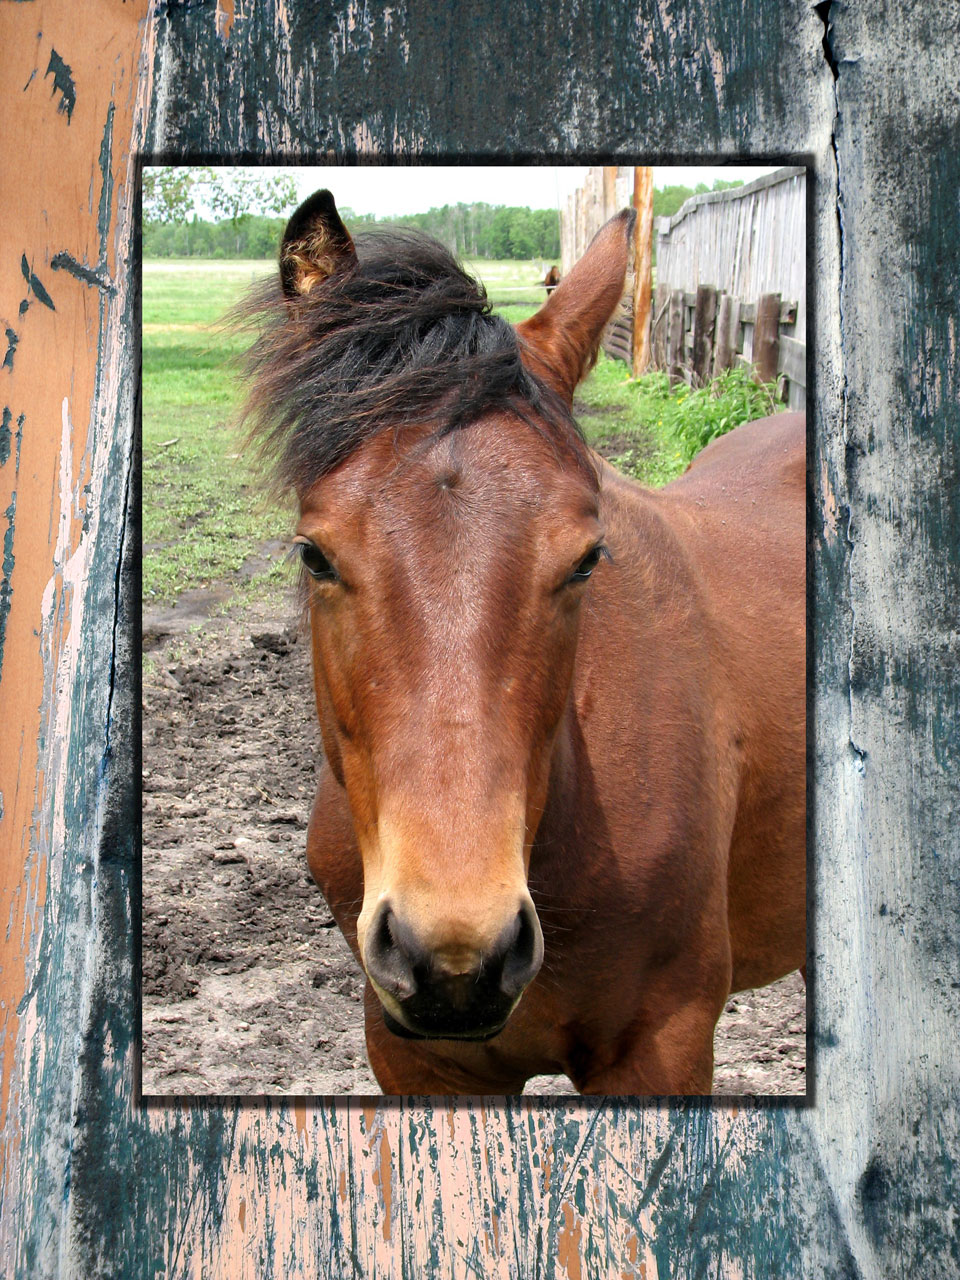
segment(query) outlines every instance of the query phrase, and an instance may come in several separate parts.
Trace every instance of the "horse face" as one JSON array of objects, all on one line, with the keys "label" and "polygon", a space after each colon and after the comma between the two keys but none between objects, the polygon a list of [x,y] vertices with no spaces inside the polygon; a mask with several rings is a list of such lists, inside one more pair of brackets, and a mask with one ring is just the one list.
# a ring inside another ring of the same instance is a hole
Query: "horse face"
[{"label": "horse face", "polygon": [[542,935],[526,884],[530,847],[545,804],[552,747],[571,683],[580,610],[603,544],[596,490],[582,471],[562,468],[551,445],[524,423],[500,417],[435,440],[409,435],[398,458],[393,438],[376,437],[316,486],[304,502],[298,533],[309,545],[306,562],[321,574],[310,586],[315,689],[327,756],[347,791],[363,861],[365,898],[357,929],[361,956],[393,1025],[418,1034],[484,1036],[498,1031],[542,960]]},{"label": "horse face", "polygon": [[[363,863],[364,895],[356,932],[361,956],[392,1031],[409,1035],[484,1039],[498,1032],[543,961],[542,934],[526,882],[530,850],[545,805],[552,750],[571,685],[580,611],[604,545],[595,478],[563,459],[554,442],[508,412],[485,412],[475,422],[439,438],[426,426],[374,434],[302,495],[299,536],[312,580],[310,606],[316,698],[328,760],[347,794]],[[595,356],[600,334],[622,294],[632,218],[623,213],[609,223],[537,314],[518,328],[522,356],[531,371],[567,402]],[[293,312],[326,279],[353,270],[357,254],[328,193],[320,191],[293,216],[281,251],[282,279]]]}]

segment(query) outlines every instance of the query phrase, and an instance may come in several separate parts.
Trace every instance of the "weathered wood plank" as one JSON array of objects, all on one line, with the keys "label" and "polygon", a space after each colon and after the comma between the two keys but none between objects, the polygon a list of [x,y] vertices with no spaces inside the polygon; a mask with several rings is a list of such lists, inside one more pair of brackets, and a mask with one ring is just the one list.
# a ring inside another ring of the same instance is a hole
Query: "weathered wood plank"
[{"label": "weathered wood plank", "polygon": [[713,371],[714,376],[731,367],[736,353],[740,326],[740,301],[726,293],[721,296],[718,312],[715,357]]},{"label": "weathered wood plank", "polygon": [[693,385],[702,386],[709,380],[713,354],[716,321],[717,299],[717,291],[710,286],[700,285],[697,291],[693,328],[692,365]]},{"label": "weathered wood plank", "polygon": [[757,304],[757,312],[753,338],[752,356],[760,382],[771,382],[775,380],[778,368],[779,350],[779,329],[780,295],[775,293],[762,295]]},{"label": "weathered wood plank", "polygon": [[[789,326],[796,323],[798,312],[798,303],[790,301],[782,301],[780,305],[779,322],[780,326]],[[757,316],[757,302],[744,302],[741,308],[741,321],[746,324],[755,325]]]},{"label": "weathered wood plank", "polygon": [[[3,425],[0,429],[0,509],[5,511],[0,614],[3,743],[0,749],[0,830],[4,929],[0,936],[0,1016],[4,1033],[0,1269],[5,1275],[87,1274],[72,1206],[84,1193],[82,1150],[120,1138],[117,1157],[128,1169],[132,1150],[128,1115],[111,1086],[102,1094],[88,1087],[104,1068],[117,1084],[130,1073],[135,1022],[130,1004],[93,1038],[91,1010],[130,989],[131,965],[106,970],[103,961],[114,945],[127,957],[133,944],[130,890],[135,834],[130,722],[120,711],[133,674],[132,618],[118,631],[117,596],[121,549],[132,538],[123,519],[132,445],[136,279],[131,270],[136,186],[136,157],[150,85],[145,2],[116,7],[97,0],[78,24],[75,10],[53,3],[7,5],[1,10],[5,123],[17,160],[6,164],[0,304],[12,352],[3,375]],[[101,1237],[123,1229],[120,1221],[98,1226]],[[103,1183],[105,1208],[117,1190]]]},{"label": "weathered wood plank", "polygon": [[[528,12],[493,4],[481,31],[459,11],[404,16],[386,6],[160,5],[142,28],[143,7],[97,5],[77,24],[72,10],[42,2],[2,6],[6,123],[22,146],[0,262],[4,319],[17,336],[0,434],[3,534],[3,890],[4,1140],[0,1242],[4,1274],[34,1277],[400,1275],[596,1276],[954,1276],[960,1266],[957,1237],[960,938],[956,721],[960,700],[954,608],[960,591],[960,498],[942,480],[960,471],[960,396],[956,357],[960,237],[956,235],[957,146],[956,0],[925,10],[923,24],[892,24],[881,5],[831,6],[828,32],[812,7],[690,3],[681,17],[667,4]],[[387,155],[617,152],[808,154],[814,168],[816,403],[811,405],[813,520],[811,876],[815,1094],[809,1107],[597,1100],[538,1107],[517,1100],[326,1106],[322,1101],[142,1109],[135,1091],[137,839],[132,641],[136,628],[136,474],[131,468],[136,371],[131,166],[142,139],[171,156]],[[538,67],[519,105],[514,66]],[[150,121],[138,119],[137,92],[150,94]]]},{"label": "weathered wood plank", "polygon": [[668,314],[667,367],[672,382],[681,379],[686,361],[684,349],[685,319],[683,291],[678,289],[671,292]]},{"label": "weathered wood plank", "polygon": [[778,372],[784,374],[793,383],[806,388],[806,363],[807,353],[806,344],[781,333],[779,340]]}]

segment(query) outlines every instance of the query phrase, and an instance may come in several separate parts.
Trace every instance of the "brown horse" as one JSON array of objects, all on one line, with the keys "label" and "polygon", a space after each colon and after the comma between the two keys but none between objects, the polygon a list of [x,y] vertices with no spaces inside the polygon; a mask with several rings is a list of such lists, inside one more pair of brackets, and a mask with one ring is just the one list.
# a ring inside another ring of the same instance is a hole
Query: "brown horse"
[{"label": "brown horse", "polygon": [[543,283],[549,296],[559,284],[561,279],[560,272],[556,265],[552,265],[546,273]]},{"label": "brown horse", "polygon": [[281,250],[281,289],[253,358],[255,428],[278,452],[281,475],[296,491],[317,705],[326,757],[308,830],[308,864],[366,974],[366,1033],[370,1062],[385,1093],[518,1093],[532,1074],[566,1072],[586,1094],[691,1094],[711,1091],[714,1027],[730,991],[767,984],[805,962],[805,449],[803,417],[785,414],[748,424],[709,445],[680,479],[656,492],[625,479],[588,450],[571,419],[572,397],[623,290],[633,217],[615,216],[535,316],[514,329],[492,314],[481,288],[436,244],[397,236],[353,244],[328,192],[316,193],[291,218]]}]

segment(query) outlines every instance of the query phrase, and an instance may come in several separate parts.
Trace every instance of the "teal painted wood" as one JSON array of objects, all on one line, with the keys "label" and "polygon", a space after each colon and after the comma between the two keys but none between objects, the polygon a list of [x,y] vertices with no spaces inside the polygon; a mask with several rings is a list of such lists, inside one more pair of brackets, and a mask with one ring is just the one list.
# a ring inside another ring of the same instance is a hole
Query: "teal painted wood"
[{"label": "teal painted wood", "polygon": [[[957,1240],[960,941],[957,772],[960,399],[957,394],[958,169],[956,2],[888,14],[881,4],[829,4],[829,32],[811,6],[647,3],[639,10],[595,4],[461,6],[429,15],[381,5],[246,6],[228,24],[206,6],[160,5],[147,147],[167,155],[313,156],[316,147],[409,154],[624,150],[624,159],[720,153],[810,157],[813,192],[812,584],[811,808],[813,1099],[807,1107],[583,1101],[429,1104],[190,1105],[143,1109],[136,1096],[138,830],[136,790],[136,486],[129,398],[138,356],[122,294],[100,347],[98,535],[82,604],[83,639],[69,688],[47,688],[49,735],[42,747],[63,805],[62,876],[45,904],[29,999],[35,1028],[21,1073],[19,1178],[5,1184],[0,1226],[7,1269],[20,1276],[510,1276],[599,1275],[787,1277],[955,1276],[960,1265]],[[69,704],[75,713],[59,737],[56,711]],[[39,838],[54,829],[52,810],[38,821]]]}]

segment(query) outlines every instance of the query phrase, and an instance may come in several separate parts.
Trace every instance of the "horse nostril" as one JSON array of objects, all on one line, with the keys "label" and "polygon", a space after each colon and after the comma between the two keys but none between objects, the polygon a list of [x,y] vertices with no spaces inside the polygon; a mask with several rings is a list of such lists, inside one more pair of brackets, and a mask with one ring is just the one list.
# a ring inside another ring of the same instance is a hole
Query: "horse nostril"
[{"label": "horse nostril", "polygon": [[500,982],[501,990],[511,998],[517,996],[533,979],[541,966],[543,955],[543,945],[542,934],[536,912],[531,903],[526,903],[520,910],[510,928],[503,936],[503,964]]},{"label": "horse nostril", "polygon": [[383,903],[369,930],[364,953],[364,964],[371,978],[381,989],[400,999],[411,996],[415,991],[417,986],[411,961],[397,937],[396,920],[388,903]]}]

